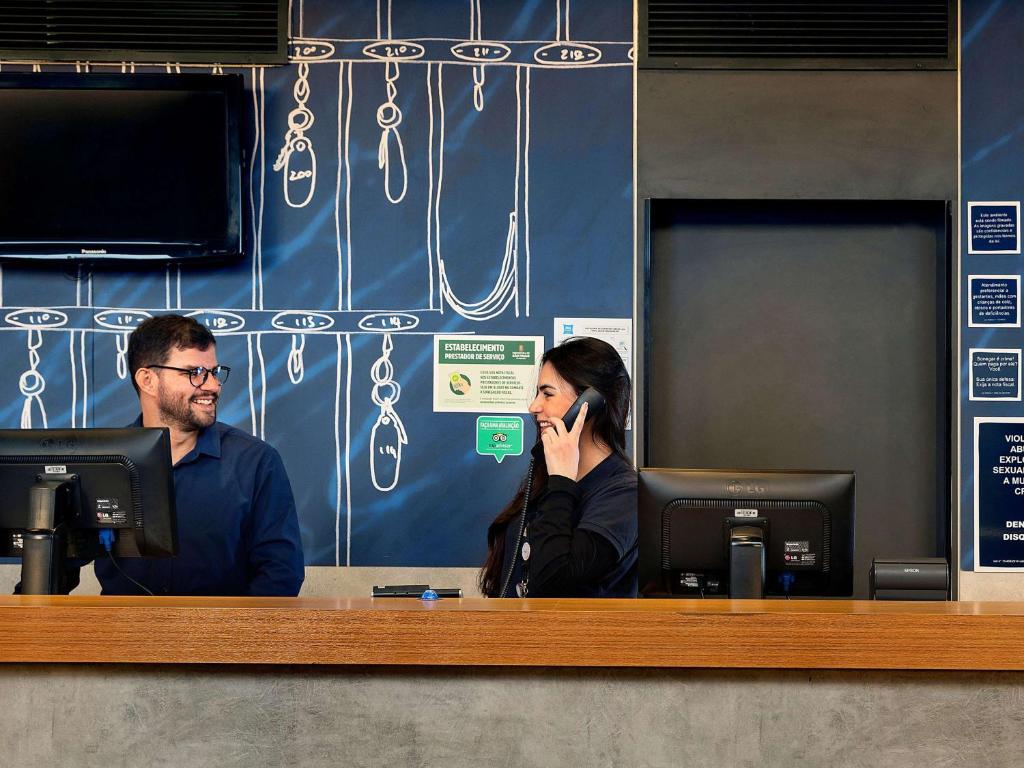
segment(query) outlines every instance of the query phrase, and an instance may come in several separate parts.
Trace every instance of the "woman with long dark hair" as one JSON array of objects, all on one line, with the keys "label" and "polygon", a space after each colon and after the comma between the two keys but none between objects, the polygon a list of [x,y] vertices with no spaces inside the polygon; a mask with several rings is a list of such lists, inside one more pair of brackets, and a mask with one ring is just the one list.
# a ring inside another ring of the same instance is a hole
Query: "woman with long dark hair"
[{"label": "woman with long dark hair", "polygon": [[[480,575],[481,592],[490,597],[632,597],[637,595],[637,475],[625,451],[625,426],[629,409],[631,386],[628,372],[614,348],[597,338],[572,338],[544,353],[535,396],[529,410],[536,420],[544,461],[534,461],[518,492],[487,529],[488,555]],[[588,387],[596,389],[604,399],[603,407],[583,407],[573,424],[563,425],[562,416]]]}]

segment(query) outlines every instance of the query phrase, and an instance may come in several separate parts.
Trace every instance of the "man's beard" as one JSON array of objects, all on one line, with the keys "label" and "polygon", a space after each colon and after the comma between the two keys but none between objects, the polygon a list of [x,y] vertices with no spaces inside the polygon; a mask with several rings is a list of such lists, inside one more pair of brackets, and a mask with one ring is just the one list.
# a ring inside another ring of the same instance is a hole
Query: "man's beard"
[{"label": "man's beard", "polygon": [[[159,412],[164,423],[174,426],[185,432],[196,432],[213,424],[216,419],[216,413],[217,395],[197,392],[192,395],[169,396],[161,390],[158,403]],[[193,408],[191,404],[191,399],[197,397],[213,399],[214,409],[211,414],[200,412]]]}]

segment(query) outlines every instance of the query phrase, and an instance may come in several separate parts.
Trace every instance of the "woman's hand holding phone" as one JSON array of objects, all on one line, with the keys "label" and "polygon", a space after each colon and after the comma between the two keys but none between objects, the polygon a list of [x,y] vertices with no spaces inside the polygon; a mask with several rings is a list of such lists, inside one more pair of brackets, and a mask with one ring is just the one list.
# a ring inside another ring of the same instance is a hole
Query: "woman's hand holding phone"
[{"label": "woman's hand holding phone", "polygon": [[579,470],[579,442],[589,407],[588,403],[584,402],[575,418],[571,429],[567,429],[561,419],[552,419],[549,428],[542,433],[541,440],[544,450],[545,461],[549,475],[560,475],[575,481]]}]

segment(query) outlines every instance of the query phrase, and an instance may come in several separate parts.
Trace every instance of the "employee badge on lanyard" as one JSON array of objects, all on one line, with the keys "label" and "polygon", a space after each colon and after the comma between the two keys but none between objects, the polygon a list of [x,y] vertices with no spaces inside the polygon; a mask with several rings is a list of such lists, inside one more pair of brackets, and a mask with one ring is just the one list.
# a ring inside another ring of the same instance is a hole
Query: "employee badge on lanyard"
[{"label": "employee badge on lanyard", "polygon": [[[524,540],[520,552],[523,562],[523,578],[516,586],[516,592],[518,597],[522,598],[528,596],[528,586],[527,565],[531,551],[531,547],[529,541]],[[524,537],[527,532],[524,528]]]}]

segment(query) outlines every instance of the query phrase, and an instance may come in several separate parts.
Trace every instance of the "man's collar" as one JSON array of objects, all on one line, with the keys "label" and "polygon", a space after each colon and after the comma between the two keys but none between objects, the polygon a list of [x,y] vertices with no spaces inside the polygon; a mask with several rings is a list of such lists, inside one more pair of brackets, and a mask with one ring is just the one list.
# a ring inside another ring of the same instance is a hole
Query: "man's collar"
[{"label": "man's collar", "polygon": [[203,429],[198,434],[196,446],[194,450],[197,454],[205,454],[215,458],[220,458],[221,454],[221,447],[220,432],[216,422],[210,426]]}]

